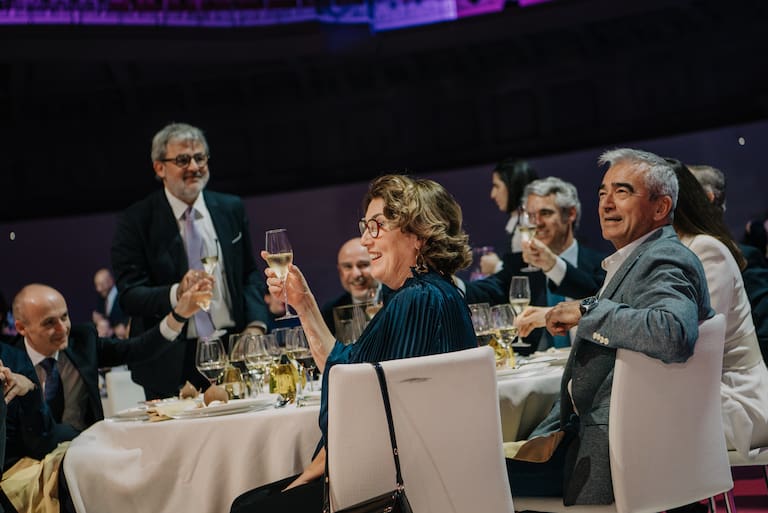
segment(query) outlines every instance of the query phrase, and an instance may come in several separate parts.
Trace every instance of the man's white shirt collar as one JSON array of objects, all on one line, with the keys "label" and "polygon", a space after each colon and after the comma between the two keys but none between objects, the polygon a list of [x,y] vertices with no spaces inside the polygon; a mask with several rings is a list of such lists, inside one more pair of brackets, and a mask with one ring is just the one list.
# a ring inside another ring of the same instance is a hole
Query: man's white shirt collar
[{"label": "man's white shirt collar", "polygon": [[[176,197],[166,188],[163,189],[174,214],[176,220],[181,221],[184,214],[188,208],[190,206]],[[208,216],[208,211],[203,197],[203,193],[201,192],[196,199],[192,206],[197,213],[198,218]]]},{"label": "man's white shirt collar", "polygon": [[[34,366],[36,366],[42,361],[48,357],[36,351],[29,343],[25,336],[24,341],[27,353]],[[59,351],[57,351],[51,356],[55,359],[58,360]]]},{"label": "man's white shirt collar", "polygon": [[602,268],[606,271],[606,275],[603,286],[598,294],[601,294],[613,277],[619,268],[634,250],[648,238],[652,234],[664,227],[661,227],[656,230],[653,230],[631,242],[604,259],[601,264]]}]

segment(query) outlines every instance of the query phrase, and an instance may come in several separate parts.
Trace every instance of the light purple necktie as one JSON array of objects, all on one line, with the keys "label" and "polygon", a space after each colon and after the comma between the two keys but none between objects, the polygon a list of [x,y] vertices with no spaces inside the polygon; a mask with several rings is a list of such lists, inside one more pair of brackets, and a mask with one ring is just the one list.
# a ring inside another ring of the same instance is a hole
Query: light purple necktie
[{"label": "light purple necktie", "polygon": [[[202,270],[203,266],[201,259],[203,244],[201,236],[196,226],[195,219],[195,210],[190,206],[185,213],[185,240],[189,269]],[[210,336],[215,330],[209,313],[201,309],[196,312],[193,317],[198,337]]]}]

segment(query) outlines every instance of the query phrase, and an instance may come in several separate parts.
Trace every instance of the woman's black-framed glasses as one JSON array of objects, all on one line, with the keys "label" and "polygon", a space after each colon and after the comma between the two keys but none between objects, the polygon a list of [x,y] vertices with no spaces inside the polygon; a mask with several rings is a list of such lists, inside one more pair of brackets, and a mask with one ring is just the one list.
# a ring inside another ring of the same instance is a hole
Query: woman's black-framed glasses
[{"label": "woman's black-framed glasses", "polygon": [[194,155],[184,154],[180,154],[172,158],[160,159],[161,162],[173,162],[177,166],[181,168],[186,168],[191,163],[192,159],[201,167],[207,164],[209,160],[209,155],[202,153],[195,153]]},{"label": "woman's black-framed glasses", "polygon": [[372,238],[377,238],[380,233],[380,228],[384,227],[384,223],[373,218],[366,220],[362,217],[359,221],[359,229],[362,237],[367,229],[370,234]]}]

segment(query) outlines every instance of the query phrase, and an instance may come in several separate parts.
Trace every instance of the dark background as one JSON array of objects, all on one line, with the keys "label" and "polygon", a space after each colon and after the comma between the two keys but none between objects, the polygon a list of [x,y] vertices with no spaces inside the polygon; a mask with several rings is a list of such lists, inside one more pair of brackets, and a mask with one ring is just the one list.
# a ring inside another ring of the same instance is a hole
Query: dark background
[{"label": "dark background", "polygon": [[366,181],[385,170],[405,170],[439,178],[462,201],[473,243],[499,244],[504,218],[487,198],[492,163],[510,154],[533,159],[543,175],[556,174],[578,184],[585,207],[582,235],[595,245],[601,244],[594,216],[594,196],[600,174],[594,163],[602,149],[628,143],[691,162],[718,164],[730,176],[728,221],[736,233],[747,217],[765,209],[763,168],[768,114],[768,6],[762,1],[564,0],[524,9],[510,3],[502,13],[415,28],[372,34],[367,26],[308,23],[287,26],[219,29],[154,27],[0,26],[0,145],[4,161],[0,173],[0,290],[8,297],[28,281],[45,281],[62,289],[78,316],[90,310],[91,277],[97,266],[107,265],[115,213],[159,186],[152,178],[149,148],[152,135],[168,121],[185,121],[204,128],[212,148],[210,188],[247,197],[256,249],[260,248],[263,230],[281,225],[292,231],[297,263],[306,267],[320,297],[336,292],[335,250],[353,234]]}]

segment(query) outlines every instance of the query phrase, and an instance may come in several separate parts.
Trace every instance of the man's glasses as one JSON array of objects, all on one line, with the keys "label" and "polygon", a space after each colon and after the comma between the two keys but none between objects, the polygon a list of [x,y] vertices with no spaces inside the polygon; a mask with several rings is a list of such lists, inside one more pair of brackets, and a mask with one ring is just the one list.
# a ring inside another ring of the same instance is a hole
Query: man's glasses
[{"label": "man's glasses", "polygon": [[193,155],[185,154],[180,154],[172,158],[160,159],[161,162],[173,162],[177,166],[181,168],[185,168],[190,165],[192,159],[201,167],[207,164],[209,157],[208,155],[201,153],[197,153]]},{"label": "man's glasses", "polygon": [[362,237],[367,229],[370,234],[372,238],[377,238],[380,233],[380,228],[384,227],[384,223],[379,221],[374,218],[366,220],[364,218],[359,220],[359,229]]}]

